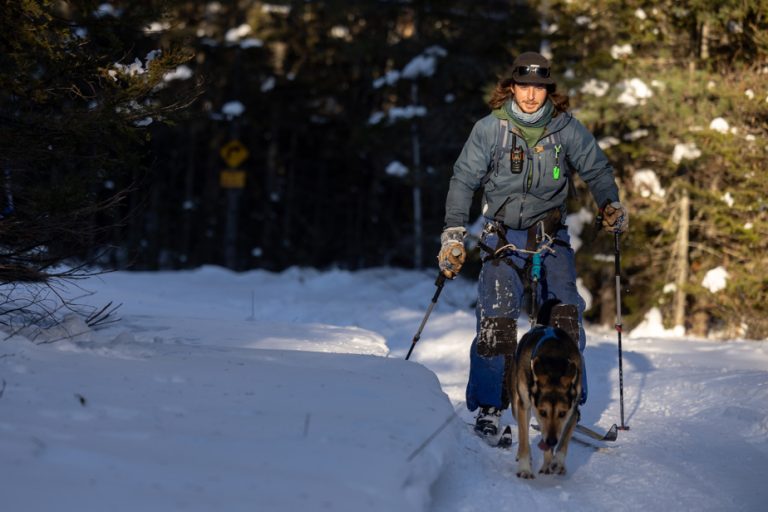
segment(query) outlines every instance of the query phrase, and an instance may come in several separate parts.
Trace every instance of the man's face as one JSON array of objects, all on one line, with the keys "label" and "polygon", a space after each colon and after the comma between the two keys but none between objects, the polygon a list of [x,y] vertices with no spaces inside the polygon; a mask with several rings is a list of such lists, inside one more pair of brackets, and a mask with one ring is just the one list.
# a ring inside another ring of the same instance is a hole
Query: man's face
[{"label": "man's face", "polygon": [[514,84],[512,87],[515,101],[523,112],[528,114],[533,113],[543,106],[546,100],[547,94],[546,86],[533,84]]}]

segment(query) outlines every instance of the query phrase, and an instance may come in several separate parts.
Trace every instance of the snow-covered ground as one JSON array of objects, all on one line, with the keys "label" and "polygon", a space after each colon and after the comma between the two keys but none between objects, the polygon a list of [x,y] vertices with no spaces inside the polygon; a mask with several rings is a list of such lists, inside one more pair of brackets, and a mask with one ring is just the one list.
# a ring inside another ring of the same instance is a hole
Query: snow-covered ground
[{"label": "snow-covered ground", "polygon": [[[238,273],[210,267],[184,272],[106,274],[78,284],[96,293],[79,301],[92,304],[121,303],[120,322],[95,332],[73,317],[58,328],[0,340],[0,493],[3,511],[327,510],[418,511],[533,510],[763,510],[768,498],[763,472],[768,468],[768,353],[766,343],[735,340],[727,343],[662,337],[624,339],[625,417],[631,428],[603,450],[572,444],[566,476],[538,476],[533,482],[516,479],[514,452],[489,447],[472,434],[463,396],[468,368],[468,347],[474,332],[473,283],[461,279],[448,283],[410,361],[402,361],[434,290],[434,274],[383,268],[357,272],[292,269],[278,274],[259,271]],[[619,420],[617,344],[613,330],[589,329],[587,355],[591,397],[582,412],[583,422],[604,428]]]}]

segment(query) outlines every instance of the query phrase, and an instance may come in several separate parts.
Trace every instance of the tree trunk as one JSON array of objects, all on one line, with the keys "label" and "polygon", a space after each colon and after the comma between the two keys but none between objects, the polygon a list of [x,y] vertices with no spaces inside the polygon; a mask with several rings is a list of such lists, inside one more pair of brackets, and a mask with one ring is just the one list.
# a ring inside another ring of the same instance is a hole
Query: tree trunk
[{"label": "tree trunk", "polygon": [[[413,205],[414,211],[414,268],[418,269],[422,269],[422,241],[423,235],[421,197],[421,159],[420,142],[418,126],[418,122],[414,116],[411,122],[412,150]],[[411,97],[412,105],[418,105],[418,84],[414,81],[411,87]]]},{"label": "tree trunk", "polygon": [[700,53],[700,57],[702,61],[708,61],[710,56],[709,49],[709,38],[710,32],[709,23],[705,21],[702,24],[701,30]]},{"label": "tree trunk", "polygon": [[674,311],[673,322],[674,326],[685,326],[685,316],[686,298],[685,289],[688,279],[688,257],[689,235],[689,212],[690,206],[688,193],[685,189],[682,193],[680,201],[680,215],[679,230],[676,243],[675,257],[676,257],[675,267],[676,271],[674,303]]}]

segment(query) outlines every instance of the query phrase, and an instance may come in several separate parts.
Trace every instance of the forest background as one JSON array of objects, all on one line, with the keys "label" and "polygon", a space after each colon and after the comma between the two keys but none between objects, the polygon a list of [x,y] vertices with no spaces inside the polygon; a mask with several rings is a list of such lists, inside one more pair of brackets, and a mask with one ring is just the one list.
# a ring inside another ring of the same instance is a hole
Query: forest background
[{"label": "forest background", "polygon": [[[594,133],[613,164],[632,227],[621,239],[625,321],[635,325],[654,306],[662,312],[667,325],[698,336],[768,339],[768,179],[764,171],[768,147],[768,0],[595,0],[523,0],[185,1],[0,0],[0,165],[2,184],[0,227],[0,302],[4,319],[30,304],[29,290],[88,272],[80,264],[135,270],[180,269],[215,263],[236,270],[256,268],[278,271],[294,265],[354,269],[378,266],[433,268],[442,228],[444,203],[452,166],[474,122],[489,112],[486,102],[498,78],[508,75],[513,58],[522,51],[537,50],[551,58],[559,89],[569,93],[574,114]],[[609,325],[615,320],[613,238],[593,232],[588,221],[577,257],[582,285],[594,295],[587,319]],[[576,182],[569,209],[587,221],[597,210],[583,183]],[[476,276],[478,254],[463,275]]]}]

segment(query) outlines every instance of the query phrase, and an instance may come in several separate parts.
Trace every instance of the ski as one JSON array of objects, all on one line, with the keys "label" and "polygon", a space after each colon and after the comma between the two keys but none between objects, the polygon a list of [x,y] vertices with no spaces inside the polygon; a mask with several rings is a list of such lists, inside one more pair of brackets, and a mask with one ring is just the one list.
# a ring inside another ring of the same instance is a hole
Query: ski
[{"label": "ski", "polygon": [[[592,448],[598,451],[603,451],[607,449],[606,445],[602,443],[606,441],[615,441],[616,437],[611,437],[616,435],[616,432],[611,433],[617,425],[612,426],[606,434],[602,435],[589,428],[577,425],[571,440],[581,445]],[[536,431],[540,433],[540,426],[534,423],[529,426]],[[584,433],[584,431],[590,432],[593,434]],[[582,435],[586,436],[583,438],[580,436]]]},{"label": "ski", "polygon": [[[614,424],[603,434],[581,424],[577,424],[575,428],[575,432],[595,441],[604,442],[612,442],[617,440],[618,434],[618,426]],[[511,426],[506,424],[501,434],[497,436],[478,436],[486,442],[489,446],[501,448],[510,448],[514,442]],[[574,436],[573,440],[580,444],[600,449],[602,446]],[[537,424],[533,423],[529,426],[540,433],[540,428]],[[470,427],[474,427],[474,423],[464,422]]]},{"label": "ski", "polygon": [[496,446],[499,448],[502,448],[506,449],[511,447],[513,443],[512,430],[510,425],[506,425],[500,437]]},{"label": "ski", "polygon": [[600,441],[617,441],[618,427],[615,423],[612,425],[605,434],[601,434],[594,430],[584,426],[578,423],[575,428],[576,431],[593,439]]}]

